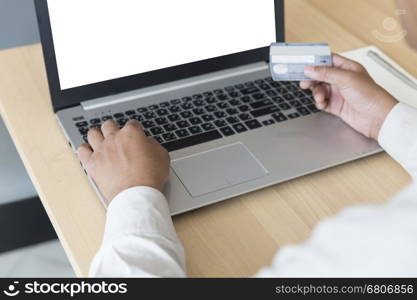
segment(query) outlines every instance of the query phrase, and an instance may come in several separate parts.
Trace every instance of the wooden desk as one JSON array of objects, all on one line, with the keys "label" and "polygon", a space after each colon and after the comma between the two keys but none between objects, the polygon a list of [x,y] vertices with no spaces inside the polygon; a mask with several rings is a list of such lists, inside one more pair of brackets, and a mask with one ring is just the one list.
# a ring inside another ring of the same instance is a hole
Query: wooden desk
[{"label": "wooden desk", "polygon": [[[297,179],[185,214],[175,217],[174,222],[187,253],[189,276],[249,276],[269,263],[278,248],[286,244],[303,242],[318,221],[337,212],[343,207],[354,204],[367,202],[374,203],[385,201],[407,184],[409,178],[399,165],[384,153],[368,158]],[[105,211],[89,184],[78,162],[58,126],[52,111],[40,45],[34,45],[0,52],[0,111],[40,197],[76,272],[80,276],[87,276],[90,261],[100,245],[105,219]],[[371,44],[377,45],[412,73],[417,76],[417,55],[407,48],[404,42],[384,43],[373,37],[371,29],[382,29],[382,22],[386,16],[395,16],[395,8],[392,0],[287,0],[287,40],[294,42],[317,41],[329,41],[336,52],[345,51]]]}]

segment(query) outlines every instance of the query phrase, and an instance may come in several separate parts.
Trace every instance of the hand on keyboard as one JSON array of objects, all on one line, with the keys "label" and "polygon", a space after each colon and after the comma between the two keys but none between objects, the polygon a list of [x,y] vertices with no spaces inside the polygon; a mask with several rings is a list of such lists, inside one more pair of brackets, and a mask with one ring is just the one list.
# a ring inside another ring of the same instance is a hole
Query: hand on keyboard
[{"label": "hand on keyboard", "polygon": [[156,141],[146,136],[139,122],[135,120],[131,120],[120,130],[117,124],[112,120],[108,120],[99,128],[91,128],[88,133],[88,140],[89,144],[82,144],[78,149],[78,155],[85,169],[95,182],[106,199],[110,201],[119,193],[128,188],[136,186],[148,186],[162,191],[169,175],[169,167],[170,159],[167,151]]}]

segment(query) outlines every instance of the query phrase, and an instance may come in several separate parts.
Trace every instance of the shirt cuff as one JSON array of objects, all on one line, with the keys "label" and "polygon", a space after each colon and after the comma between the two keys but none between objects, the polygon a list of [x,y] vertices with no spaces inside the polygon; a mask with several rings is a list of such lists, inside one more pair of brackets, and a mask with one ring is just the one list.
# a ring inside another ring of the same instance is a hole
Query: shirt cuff
[{"label": "shirt cuff", "polygon": [[405,168],[409,172],[413,175],[415,175],[416,167],[417,151],[417,109],[406,104],[402,103],[398,103],[391,111],[386,118],[381,128],[378,138],[378,142],[385,151]]},{"label": "shirt cuff", "polygon": [[117,239],[128,235],[153,234],[157,234],[174,241],[178,240],[172,221],[167,200],[161,192],[153,188],[144,186],[137,186],[125,190],[119,193],[110,203],[107,210],[106,227],[103,238],[103,245],[111,242]]}]

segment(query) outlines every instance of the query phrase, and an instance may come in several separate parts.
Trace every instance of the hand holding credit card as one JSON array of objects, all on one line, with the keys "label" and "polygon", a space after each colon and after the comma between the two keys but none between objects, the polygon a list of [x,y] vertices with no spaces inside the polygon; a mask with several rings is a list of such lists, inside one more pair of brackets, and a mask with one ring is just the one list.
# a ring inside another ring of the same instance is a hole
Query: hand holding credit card
[{"label": "hand holding credit card", "polygon": [[308,66],[332,66],[332,60],[331,51],[327,43],[273,43],[270,47],[270,67],[271,75],[274,81],[305,81],[312,80],[304,75],[304,69]]}]

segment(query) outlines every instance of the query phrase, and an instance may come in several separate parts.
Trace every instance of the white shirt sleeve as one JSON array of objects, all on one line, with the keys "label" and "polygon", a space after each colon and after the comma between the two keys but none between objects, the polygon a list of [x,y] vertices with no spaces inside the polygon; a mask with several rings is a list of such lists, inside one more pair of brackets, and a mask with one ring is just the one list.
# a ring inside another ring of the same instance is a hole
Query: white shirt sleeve
[{"label": "white shirt sleeve", "polygon": [[[361,205],[346,209],[337,215],[321,222],[313,231],[309,239],[304,244],[283,247],[274,258],[271,266],[260,271],[256,276],[263,277],[378,277],[384,276],[389,277],[413,277],[417,276],[417,200],[417,184],[414,183],[387,203],[378,205]],[[379,139],[379,144],[413,176],[416,176],[417,150],[417,110],[404,104],[397,104],[387,117],[380,132]],[[381,169],[381,176],[390,176],[390,174],[384,174],[385,170]]]},{"label": "white shirt sleeve", "polygon": [[[413,184],[390,201],[383,205],[363,205],[346,209],[341,213],[322,222],[317,226],[308,240],[303,244],[283,247],[277,254],[270,266],[261,270],[256,276],[267,277],[364,276],[378,277],[383,276],[417,276],[417,189],[417,184]],[[91,264],[90,276],[102,277],[125,276],[159,276],[164,277],[185,276],[185,257],[183,249],[175,233],[166,199],[160,192],[148,187],[135,187],[122,192],[113,200],[108,209],[106,227],[102,246]],[[414,177],[417,173],[417,110],[404,104],[398,104],[392,110],[383,124],[379,138],[380,145]]]},{"label": "white shirt sleeve", "polygon": [[89,277],[184,277],[186,273],[184,250],[176,234],[169,211],[167,201],[163,194],[157,190],[149,187],[133,187],[118,194],[108,206],[106,225],[102,245],[92,262],[89,273]]}]

